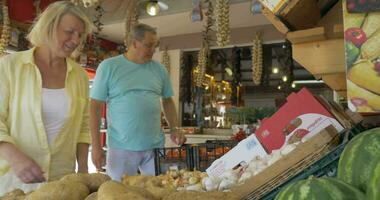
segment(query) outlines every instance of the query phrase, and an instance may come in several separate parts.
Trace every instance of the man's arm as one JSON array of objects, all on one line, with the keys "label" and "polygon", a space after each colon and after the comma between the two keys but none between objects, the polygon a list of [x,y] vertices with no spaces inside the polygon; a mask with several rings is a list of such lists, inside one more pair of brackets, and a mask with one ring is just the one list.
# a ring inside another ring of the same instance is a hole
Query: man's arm
[{"label": "man's arm", "polygon": [[88,158],[89,144],[85,143],[78,143],[77,146],[77,151],[76,153],[78,165],[78,173],[88,173]]},{"label": "man's arm", "polygon": [[162,98],[163,111],[166,119],[168,123],[170,128],[171,140],[175,143],[179,145],[181,145],[185,143],[186,142],[186,138],[184,134],[178,129],[178,121],[177,114],[175,106],[174,101],[171,97],[163,99]]},{"label": "man's arm", "polygon": [[91,150],[92,157],[92,161],[95,166],[99,171],[101,169],[105,161],[104,153],[100,142],[100,121],[102,104],[104,103],[103,101],[99,101],[94,99],[91,99],[90,104],[90,126],[91,138],[92,152]]}]

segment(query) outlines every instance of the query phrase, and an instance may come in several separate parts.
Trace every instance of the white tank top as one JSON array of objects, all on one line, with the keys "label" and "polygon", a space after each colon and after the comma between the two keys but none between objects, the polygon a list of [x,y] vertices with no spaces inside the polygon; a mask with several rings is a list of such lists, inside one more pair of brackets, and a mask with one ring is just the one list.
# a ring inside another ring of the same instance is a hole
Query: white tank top
[{"label": "white tank top", "polygon": [[69,98],[66,92],[65,88],[59,89],[52,89],[42,88],[42,118],[45,129],[47,136],[49,147],[59,133],[65,121],[65,119],[68,115],[69,111]]}]

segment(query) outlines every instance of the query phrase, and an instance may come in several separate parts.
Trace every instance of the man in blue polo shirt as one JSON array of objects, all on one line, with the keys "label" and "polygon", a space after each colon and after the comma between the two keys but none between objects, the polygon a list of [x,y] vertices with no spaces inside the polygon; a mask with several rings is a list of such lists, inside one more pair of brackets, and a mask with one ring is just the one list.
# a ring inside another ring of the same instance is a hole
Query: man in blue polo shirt
[{"label": "man in blue polo shirt", "polygon": [[124,54],[104,60],[99,66],[97,70],[95,79],[91,90],[90,117],[90,121],[92,141],[92,159],[95,166],[100,169],[104,161],[104,155],[100,143],[99,135],[100,119],[100,112],[102,103],[107,102],[107,118],[108,122],[107,137],[107,151],[106,172],[114,180],[120,180],[123,174],[135,175],[139,169],[142,174],[151,175],[155,175],[154,164],[154,154],[153,149],[163,147],[165,138],[161,128],[161,99],[164,113],[169,125],[171,128],[171,139],[179,145],[183,144],[186,139],[177,129],[178,121],[173,99],[173,91],[171,82],[167,70],[159,63],[151,59],[158,44],[157,34],[155,29],[145,24],[138,24],[132,28],[128,38],[128,49]]}]

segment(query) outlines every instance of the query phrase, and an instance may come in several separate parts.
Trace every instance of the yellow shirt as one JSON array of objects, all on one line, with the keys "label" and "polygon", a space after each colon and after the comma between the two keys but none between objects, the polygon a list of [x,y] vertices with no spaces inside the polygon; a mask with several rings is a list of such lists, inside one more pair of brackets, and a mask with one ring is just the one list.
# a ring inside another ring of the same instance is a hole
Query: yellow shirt
[{"label": "yellow shirt", "polygon": [[[37,162],[42,169],[47,180],[55,180],[66,174],[74,172],[76,160],[76,151],[78,143],[90,143],[90,139],[88,123],[89,117],[88,78],[85,70],[71,59],[66,59],[67,65],[65,88],[70,100],[70,107],[69,114],[60,132],[49,147],[41,115],[42,111],[41,107],[42,83],[40,72],[34,62],[34,48],[27,51],[19,52],[6,56],[0,59],[0,141],[12,143],[20,150]],[[0,183],[7,173],[12,171],[6,161],[0,157]]]}]

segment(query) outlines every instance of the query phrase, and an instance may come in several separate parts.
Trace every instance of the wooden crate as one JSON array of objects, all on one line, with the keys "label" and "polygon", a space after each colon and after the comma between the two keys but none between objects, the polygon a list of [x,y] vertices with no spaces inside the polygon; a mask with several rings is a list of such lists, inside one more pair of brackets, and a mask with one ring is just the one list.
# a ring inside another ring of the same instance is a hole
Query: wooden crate
[{"label": "wooden crate", "polygon": [[275,188],[283,183],[290,178],[294,176],[314,163],[331,151],[331,149],[338,145],[338,132],[331,126],[329,126],[314,137],[304,143],[298,145],[293,151],[276,162],[257,175],[250,178],[242,185],[232,188],[232,191],[239,195],[241,199],[249,197],[249,199],[258,199]]}]

